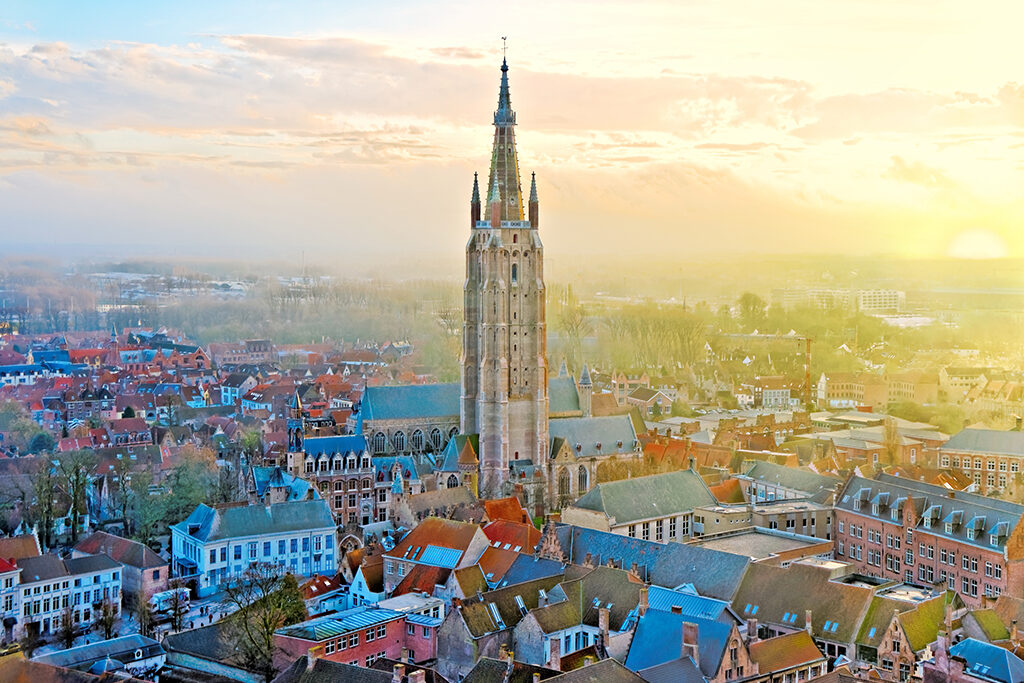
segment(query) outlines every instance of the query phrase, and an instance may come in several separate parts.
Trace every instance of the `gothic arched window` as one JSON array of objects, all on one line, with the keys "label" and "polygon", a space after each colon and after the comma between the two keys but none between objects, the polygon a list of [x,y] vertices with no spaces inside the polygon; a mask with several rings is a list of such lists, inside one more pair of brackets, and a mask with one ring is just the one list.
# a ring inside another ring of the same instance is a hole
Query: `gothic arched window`
[{"label": "gothic arched window", "polygon": [[421,429],[416,429],[413,433],[411,439],[411,444],[413,452],[422,452],[424,445],[424,434]]},{"label": "gothic arched window", "polygon": [[559,493],[560,496],[567,497],[570,495],[570,476],[567,470],[564,468],[560,470],[558,479]]},{"label": "gothic arched window", "polygon": [[450,439],[456,436],[459,432],[459,428],[456,426],[454,427],[453,427],[449,430],[448,435],[449,439]]},{"label": "gothic arched window", "polygon": [[458,487],[459,484],[458,479],[455,474],[451,474],[447,479],[446,487],[450,489]]},{"label": "gothic arched window", "polygon": [[578,472],[578,491],[581,495],[588,490],[588,486],[589,474],[584,465],[580,465]]},{"label": "gothic arched window", "polygon": [[404,432],[398,431],[393,435],[392,440],[396,451],[401,452],[405,451],[406,447],[406,438]]},{"label": "gothic arched window", "polygon": [[431,430],[430,435],[430,441],[434,448],[434,450],[439,450],[441,446],[442,436],[441,431],[436,427]]},{"label": "gothic arched window", "polygon": [[373,449],[375,453],[382,453],[386,451],[387,440],[386,436],[383,432],[379,432],[374,435],[373,440]]}]

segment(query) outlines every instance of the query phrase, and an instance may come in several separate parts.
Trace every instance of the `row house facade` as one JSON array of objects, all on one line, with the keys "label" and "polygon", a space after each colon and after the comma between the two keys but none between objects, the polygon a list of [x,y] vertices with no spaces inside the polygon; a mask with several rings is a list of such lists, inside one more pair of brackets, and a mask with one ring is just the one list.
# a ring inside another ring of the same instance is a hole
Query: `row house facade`
[{"label": "row house facade", "polygon": [[881,473],[876,480],[853,476],[837,497],[834,514],[835,532],[835,559],[851,563],[862,573],[895,581],[935,586],[957,591],[969,607],[981,607],[985,597],[994,598],[1009,591],[1019,595],[1024,586],[1024,528],[1019,524],[1024,506]]},{"label": "row house facade", "polygon": [[106,604],[119,615],[121,610],[123,569],[120,564],[103,554],[64,559],[54,554],[25,557],[17,562],[20,570],[20,582],[15,582],[14,597],[17,623],[13,625],[13,637],[20,637],[28,633],[43,636],[56,633],[60,627],[62,614],[70,608],[75,625],[92,626]]},{"label": "row house facade", "polygon": [[315,499],[283,502],[268,505],[230,504],[213,507],[201,503],[184,521],[171,526],[172,546],[172,572],[192,582],[198,595],[204,597],[211,595],[228,582],[241,575],[254,563],[271,563],[302,577],[316,574],[333,575],[337,570],[337,529],[329,507],[324,500]]},{"label": "row house facade", "polygon": [[[378,472],[373,459],[368,451],[365,436],[359,434],[304,438],[292,445],[287,454],[287,465],[289,473],[307,479],[316,487],[322,497],[330,506],[335,518],[340,525],[368,524],[387,519],[389,492],[393,480],[383,472]],[[297,444],[302,450],[293,450]]]},{"label": "row house facade", "polygon": [[1024,432],[968,428],[963,430],[952,437],[939,449],[939,466],[961,471],[978,485],[980,491],[985,494],[1004,490],[1020,476],[1021,464],[1024,459]]}]

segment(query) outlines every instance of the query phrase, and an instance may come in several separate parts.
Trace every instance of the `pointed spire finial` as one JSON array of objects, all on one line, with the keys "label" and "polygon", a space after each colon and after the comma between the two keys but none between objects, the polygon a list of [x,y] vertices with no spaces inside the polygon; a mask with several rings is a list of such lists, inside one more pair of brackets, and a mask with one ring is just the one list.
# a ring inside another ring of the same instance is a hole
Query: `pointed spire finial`
[{"label": "pointed spire finial", "polygon": [[584,386],[591,386],[592,382],[588,366],[586,363],[584,363],[580,378],[579,385]]},{"label": "pointed spire finial", "polygon": [[536,175],[534,171],[531,175],[531,188],[529,200],[531,202],[538,202],[537,188],[536,181]]},{"label": "pointed spire finial", "polygon": [[501,203],[499,188],[497,167],[493,174],[491,186],[491,193],[489,199],[489,203]]},{"label": "pointed spire finial", "polygon": [[480,203],[479,187],[478,180],[478,173],[474,171],[474,177],[471,200],[471,203],[478,204]]}]

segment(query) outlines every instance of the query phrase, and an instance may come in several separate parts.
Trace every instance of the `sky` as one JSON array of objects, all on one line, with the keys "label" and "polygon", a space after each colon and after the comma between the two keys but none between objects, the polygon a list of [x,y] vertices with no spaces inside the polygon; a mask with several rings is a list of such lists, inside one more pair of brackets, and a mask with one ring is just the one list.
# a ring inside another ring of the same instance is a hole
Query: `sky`
[{"label": "sky", "polygon": [[1024,51],[1019,35],[1024,6],[1016,1],[970,3],[929,0],[634,1],[397,2],[61,2],[2,0],[0,4],[0,250],[69,249],[131,254],[273,256],[344,265],[358,262],[399,263],[413,256],[458,264],[468,235],[468,203],[474,170],[486,173],[505,35],[521,170],[537,173],[545,250],[563,260],[604,254],[688,258],[720,254],[883,254],[919,258],[1024,257]]}]

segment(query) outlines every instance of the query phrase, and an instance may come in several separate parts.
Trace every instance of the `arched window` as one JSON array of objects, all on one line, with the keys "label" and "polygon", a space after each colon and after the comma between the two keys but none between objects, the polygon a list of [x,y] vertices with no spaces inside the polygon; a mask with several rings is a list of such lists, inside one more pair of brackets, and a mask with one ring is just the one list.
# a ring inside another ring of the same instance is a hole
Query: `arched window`
[{"label": "arched window", "polygon": [[568,472],[565,468],[562,468],[559,473],[558,481],[559,491],[559,495],[563,497],[568,497],[570,494],[570,476]]},{"label": "arched window", "polygon": [[436,427],[431,430],[430,435],[430,441],[433,446],[435,450],[439,450],[441,446],[442,436],[441,431]]},{"label": "arched window", "polygon": [[358,483],[357,481],[353,479],[348,481],[347,486],[348,490],[354,490],[358,487]]},{"label": "arched window", "polygon": [[452,473],[447,479],[446,487],[450,489],[455,488],[459,486],[458,478]]},{"label": "arched window", "polygon": [[511,269],[511,280],[512,284],[517,284],[517,275],[518,271],[517,268],[517,264],[512,264]]},{"label": "arched window", "polygon": [[392,440],[396,451],[401,452],[405,451],[406,447],[406,440],[404,432],[398,431],[393,435]]},{"label": "arched window", "polygon": [[412,435],[411,440],[411,444],[413,452],[422,452],[424,445],[424,434],[421,429],[416,429]]},{"label": "arched window", "polygon": [[340,470],[342,466],[342,461],[340,457],[338,457],[334,459],[333,465],[333,469],[336,470]]},{"label": "arched window", "polygon": [[343,491],[344,489],[344,482],[340,481],[336,481],[334,484],[334,490],[337,491]]},{"label": "arched window", "polygon": [[375,453],[382,453],[386,452],[387,440],[386,435],[382,432],[377,432],[373,438],[373,449]]},{"label": "arched window", "polygon": [[458,435],[459,431],[459,429],[457,426],[453,427],[449,430],[448,435],[449,439],[454,437],[454,436]]},{"label": "arched window", "polygon": [[584,465],[580,465],[578,472],[578,493],[581,495],[588,490],[588,486],[589,474]]},{"label": "arched window", "polygon": [[356,465],[356,458],[353,456],[349,456],[346,461],[346,469],[355,469]]},{"label": "arched window", "polygon": [[369,479],[363,479],[362,482],[362,487],[365,488],[370,488],[371,483]]}]

